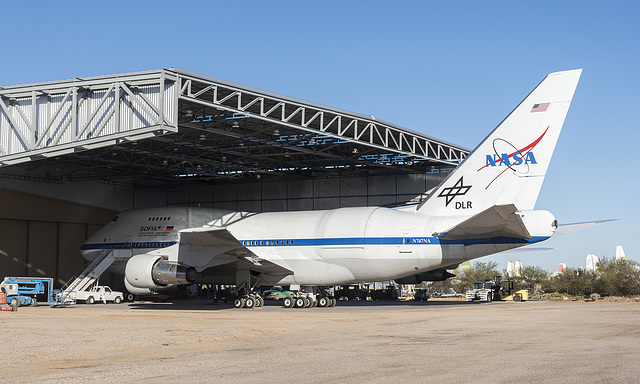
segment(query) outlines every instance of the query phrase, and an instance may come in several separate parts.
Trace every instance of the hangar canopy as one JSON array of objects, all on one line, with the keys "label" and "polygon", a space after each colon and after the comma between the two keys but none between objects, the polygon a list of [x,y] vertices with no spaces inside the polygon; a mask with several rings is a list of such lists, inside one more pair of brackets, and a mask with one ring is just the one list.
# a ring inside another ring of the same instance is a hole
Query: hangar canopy
[{"label": "hangar canopy", "polygon": [[169,188],[187,183],[218,182],[245,177],[286,179],[300,177],[393,172],[438,172],[440,168],[453,168],[470,152],[463,148],[368,116],[291,98],[178,69],[172,68],[159,70],[11,86],[0,87],[0,175],[58,183],[89,180],[147,188]]}]

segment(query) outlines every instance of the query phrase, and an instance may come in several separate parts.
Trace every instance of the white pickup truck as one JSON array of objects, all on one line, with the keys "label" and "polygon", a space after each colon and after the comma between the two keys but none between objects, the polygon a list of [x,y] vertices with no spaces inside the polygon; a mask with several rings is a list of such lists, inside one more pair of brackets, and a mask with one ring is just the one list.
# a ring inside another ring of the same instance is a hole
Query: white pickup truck
[{"label": "white pickup truck", "polygon": [[122,292],[116,291],[111,290],[111,288],[107,286],[92,286],[89,290],[85,291],[81,291],[75,292],[76,301],[83,301],[89,304],[93,304],[97,301],[98,302],[104,301],[109,302],[114,302],[116,305],[122,302],[124,297]]}]

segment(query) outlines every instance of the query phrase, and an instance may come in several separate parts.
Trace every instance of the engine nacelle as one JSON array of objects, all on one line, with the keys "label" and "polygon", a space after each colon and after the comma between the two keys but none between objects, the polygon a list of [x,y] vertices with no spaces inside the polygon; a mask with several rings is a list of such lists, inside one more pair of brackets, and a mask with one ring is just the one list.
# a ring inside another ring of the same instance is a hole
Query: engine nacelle
[{"label": "engine nacelle", "polygon": [[445,268],[440,268],[434,270],[402,278],[398,279],[395,279],[395,282],[399,284],[419,284],[425,281],[442,281],[455,276],[455,275],[449,272]]},{"label": "engine nacelle", "polygon": [[154,293],[154,291],[148,288],[139,288],[135,287],[128,283],[127,279],[125,277],[124,282],[124,284],[126,289],[130,294],[139,295],[150,295]]},{"label": "engine nacelle", "polygon": [[[159,255],[144,254],[132,256],[128,261],[125,268],[125,284],[129,292],[135,293],[129,288],[150,289],[154,289],[163,287],[168,285],[183,284],[189,284],[195,281],[198,274],[195,268],[168,261]],[[147,292],[137,294],[143,294]]]}]

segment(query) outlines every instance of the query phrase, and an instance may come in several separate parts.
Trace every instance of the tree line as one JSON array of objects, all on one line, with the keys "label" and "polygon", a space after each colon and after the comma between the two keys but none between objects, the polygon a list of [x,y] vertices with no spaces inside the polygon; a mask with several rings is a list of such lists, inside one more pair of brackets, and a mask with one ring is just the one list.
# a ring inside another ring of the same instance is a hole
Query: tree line
[{"label": "tree line", "polygon": [[[527,266],[522,269],[519,276],[510,277],[514,282],[515,290],[528,289],[530,293],[558,293],[576,296],[587,296],[596,293],[602,296],[620,296],[627,297],[640,295],[640,266],[638,262],[617,260],[613,258],[602,258],[595,272],[589,272],[581,269],[567,268],[560,274],[553,276],[543,269],[536,266]],[[455,277],[433,284],[436,290],[452,287],[456,292],[461,292],[465,288],[471,288],[474,282],[493,280],[496,275],[507,276],[506,271],[498,272],[498,262],[491,261],[483,262],[477,261],[469,268],[454,271]]]}]

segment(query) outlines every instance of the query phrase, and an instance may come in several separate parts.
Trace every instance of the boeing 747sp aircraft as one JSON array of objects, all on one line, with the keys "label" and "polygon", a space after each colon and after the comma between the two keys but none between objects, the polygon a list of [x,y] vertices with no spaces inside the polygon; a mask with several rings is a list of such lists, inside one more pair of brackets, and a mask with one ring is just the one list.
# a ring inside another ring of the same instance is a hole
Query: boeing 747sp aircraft
[{"label": "boeing 747sp aircraft", "polygon": [[286,285],[299,286],[298,298],[287,304],[328,306],[336,303],[326,287],[363,282],[394,280],[404,283],[440,280],[452,275],[445,271],[465,261],[546,240],[556,233],[558,224],[551,212],[533,209],[580,76],[581,69],[549,74],[420,205],[411,211],[374,207],[342,208],[332,210],[255,213],[181,207],[138,209],[122,212],[81,246],[83,255],[88,261],[109,254],[116,259],[114,267],[124,274],[126,288],[133,294],[146,294],[172,286],[196,282],[237,285],[241,294],[234,304],[238,307],[260,306],[262,299],[252,291],[256,285]]}]

